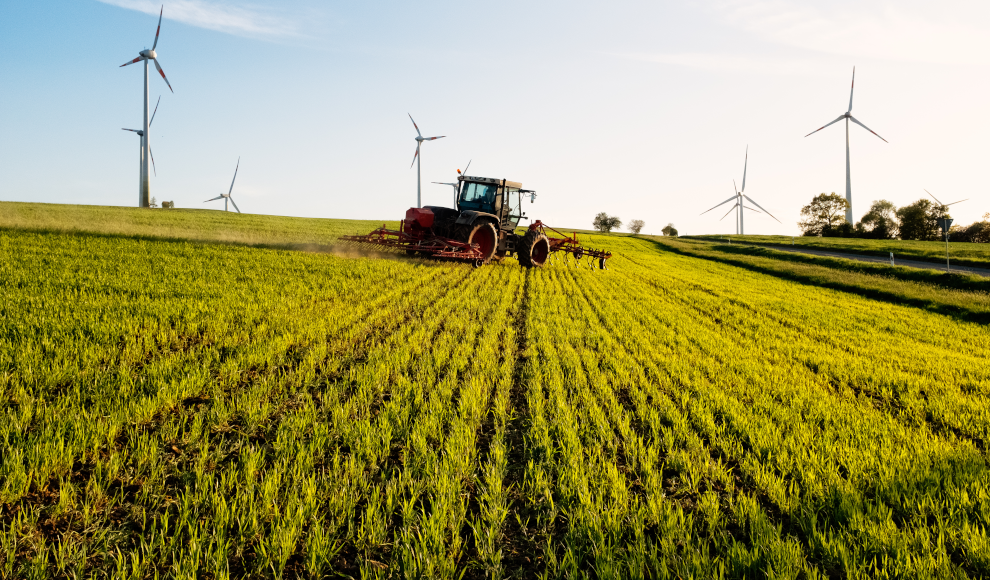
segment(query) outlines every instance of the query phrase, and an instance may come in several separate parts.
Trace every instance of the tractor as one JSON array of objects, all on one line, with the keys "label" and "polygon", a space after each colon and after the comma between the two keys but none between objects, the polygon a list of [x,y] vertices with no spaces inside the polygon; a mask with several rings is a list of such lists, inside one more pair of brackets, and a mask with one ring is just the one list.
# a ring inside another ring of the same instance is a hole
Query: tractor
[{"label": "tractor", "polygon": [[528,196],[532,204],[536,196],[535,191],[523,189],[521,183],[501,179],[460,175],[458,179],[456,208],[429,206],[408,209],[398,231],[388,229],[384,226],[366,235],[342,236],[341,240],[404,250],[411,255],[472,262],[476,267],[514,255],[521,265],[528,268],[542,267],[559,251],[567,258],[573,257],[579,266],[582,258],[589,258],[603,270],[611,252],[581,247],[575,232],[569,236],[547,226],[538,220],[530,224],[522,234],[518,232],[520,220],[528,219],[522,209],[523,200]]}]

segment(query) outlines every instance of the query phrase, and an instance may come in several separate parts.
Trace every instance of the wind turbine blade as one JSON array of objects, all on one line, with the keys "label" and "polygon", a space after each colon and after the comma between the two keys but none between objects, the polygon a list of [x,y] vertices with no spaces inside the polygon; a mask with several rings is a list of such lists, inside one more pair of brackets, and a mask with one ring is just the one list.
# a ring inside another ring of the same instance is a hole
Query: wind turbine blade
[{"label": "wind turbine blade", "polygon": [[157,60],[158,59],[153,59],[156,68],[169,87],[170,91],[174,93],[165,75]]},{"label": "wind turbine blade", "polygon": [[955,202],[949,203],[950,204],[945,204],[946,207],[969,200],[969,198]]},{"label": "wind turbine blade", "polygon": [[804,137],[810,136],[810,135],[822,130],[823,129],[845,118],[844,114],[833,121],[808,134]]},{"label": "wind turbine blade", "polygon": [[876,133],[867,127],[850,115],[849,118],[850,120],[858,125],[859,125],[873,134],[885,142],[888,142]]},{"label": "wind turbine blade", "polygon": [[423,140],[430,140],[430,141],[446,137],[444,136],[439,136],[435,137],[426,138]]},{"label": "wind turbine blade", "polygon": [[853,106],[853,93],[854,89],[855,71],[855,65],[853,69],[851,88],[850,92],[850,96],[849,107],[847,112],[850,114]]},{"label": "wind turbine blade", "polygon": [[742,187],[741,192],[745,191],[746,176],[748,164],[748,146],[747,144],[746,154],[744,164],[744,173],[742,181]]},{"label": "wind turbine blade", "polygon": [[152,150],[149,145],[149,151],[152,164],[153,165],[154,175],[157,176],[157,173],[154,160],[153,154],[153,150]]},{"label": "wind turbine blade", "polygon": [[132,129],[122,128],[122,130],[135,132],[136,133],[140,133],[143,131],[139,130],[136,130]]},{"label": "wind turbine blade", "polygon": [[142,60],[144,58],[139,56],[139,57],[122,65],[119,66],[121,67],[128,66],[128,65],[136,63]]},{"label": "wind turbine blade", "polygon": [[407,114],[412,122],[417,132],[418,136],[422,137],[422,136],[419,129],[415,122],[411,116],[411,114],[407,113]]},{"label": "wind turbine blade", "polygon": [[472,160],[469,160],[469,162],[466,166],[462,175],[466,175],[467,172]]},{"label": "wind turbine blade", "polygon": [[744,195],[743,197],[748,200],[761,210],[775,219],[778,223],[782,223],[774,216],[768,211],[764,208],[763,208],[756,202],[747,196]]},{"label": "wind turbine blade", "polygon": [[703,215],[724,204],[734,200],[738,197],[734,195],[728,199],[705,211],[698,215]]},{"label": "wind turbine blade", "polygon": [[939,205],[945,205],[932,194],[925,189],[926,193],[932,197]]},{"label": "wind turbine blade", "polygon": [[416,161],[417,158],[419,154],[420,146],[421,142],[418,142],[417,145],[413,160],[410,167],[411,168],[415,165]]},{"label": "wind turbine blade", "polygon": [[738,202],[731,208],[730,208],[729,212],[728,212],[718,221],[721,221],[725,219],[731,212],[739,206]]},{"label": "wind turbine blade", "polygon": [[755,212],[756,213],[765,213],[760,211],[746,206],[742,206],[743,208],[743,209]]},{"label": "wind turbine blade", "polygon": [[737,196],[739,195],[739,190],[733,178],[733,180],[734,190]]},{"label": "wind turbine blade", "polygon": [[156,106],[150,121],[149,122],[149,128],[153,121],[157,112],[157,109],[160,103],[160,101],[161,95],[156,103]]},{"label": "wind turbine blade", "polygon": [[229,192],[228,193],[228,198],[230,194],[231,194],[234,183],[236,180],[236,176],[239,169],[239,157],[238,160],[237,165],[235,168],[235,174],[232,180],[232,181]]},{"label": "wind turbine blade", "polygon": [[153,46],[151,50],[155,50],[158,40],[160,31],[160,27],[162,18],[163,10],[163,4],[160,13],[160,17],[157,29],[156,30],[156,34]]},{"label": "wind turbine blade", "polygon": [[203,203],[205,203],[216,200],[223,199],[225,196],[221,194],[220,196],[204,201]]},{"label": "wind turbine blade", "polygon": [[241,213],[236,203],[232,198],[232,196],[228,196],[229,201],[230,199],[231,204],[233,204],[238,213]]}]

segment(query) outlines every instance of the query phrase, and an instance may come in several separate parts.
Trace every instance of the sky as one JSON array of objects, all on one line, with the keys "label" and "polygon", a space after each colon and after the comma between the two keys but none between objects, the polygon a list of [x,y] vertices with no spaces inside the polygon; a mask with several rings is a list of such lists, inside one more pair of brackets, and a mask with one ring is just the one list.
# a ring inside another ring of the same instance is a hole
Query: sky
[{"label": "sky", "polygon": [[[990,149],[990,3],[973,1],[771,0],[626,1],[379,2],[166,0],[157,54],[174,92],[150,69],[151,104],[162,96],[150,139],[158,173],[151,180],[152,195],[182,208],[223,209],[222,201],[203,202],[227,191],[240,158],[234,198],[244,213],[351,219],[398,219],[416,202],[415,133],[409,113],[426,136],[445,135],[422,146],[423,205],[451,205],[450,183],[471,159],[470,174],[518,181],[538,194],[526,215],[554,226],[589,229],[597,212],[645,221],[648,234],[672,222],[682,234],[735,233],[731,204],[700,214],[733,195],[748,150],[746,194],[777,218],[747,212],[745,233],[797,235],[801,208],[820,192],[845,192],[845,132],[842,122],[804,137],[847,111],[852,67],[857,71],[853,115],[889,143],[851,125],[853,213],[858,220],[878,198],[906,206],[930,192],[946,203],[969,198],[951,209],[957,223],[968,224],[990,211],[986,162]],[[119,68],[153,43],[161,2],[147,0],[0,2],[0,200],[135,206],[138,198],[138,136],[120,129],[141,127],[144,72],[140,64]]]}]

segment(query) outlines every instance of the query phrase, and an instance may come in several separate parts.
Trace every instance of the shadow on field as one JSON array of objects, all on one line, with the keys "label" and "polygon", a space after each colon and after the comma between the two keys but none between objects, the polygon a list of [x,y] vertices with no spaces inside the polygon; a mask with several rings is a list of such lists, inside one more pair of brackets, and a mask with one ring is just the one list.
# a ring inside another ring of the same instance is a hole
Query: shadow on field
[{"label": "shadow on field", "polygon": [[[709,255],[680,248],[647,238],[641,238],[653,244],[658,250],[729,265],[801,284],[827,288],[889,303],[908,306],[951,317],[961,321],[982,324],[990,324],[990,312],[914,298],[893,292],[836,281],[824,280],[816,276],[778,270],[727,257]],[[884,270],[883,272],[849,263],[845,260],[811,257],[783,252],[773,252],[760,248],[732,247],[727,245],[710,248],[718,252],[769,258],[777,260],[839,269],[845,272],[852,272],[875,276],[885,276],[901,280],[965,291],[987,293],[990,289],[990,282],[973,281],[961,276],[923,271]]]}]

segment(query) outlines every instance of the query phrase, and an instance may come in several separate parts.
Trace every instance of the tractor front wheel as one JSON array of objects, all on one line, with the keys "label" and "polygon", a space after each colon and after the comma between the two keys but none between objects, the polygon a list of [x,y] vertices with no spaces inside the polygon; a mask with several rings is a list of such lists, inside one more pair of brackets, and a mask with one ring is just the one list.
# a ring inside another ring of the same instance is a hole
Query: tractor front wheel
[{"label": "tractor front wheel", "polygon": [[481,222],[471,226],[464,226],[460,233],[459,237],[462,241],[473,244],[478,244],[482,257],[482,263],[487,263],[492,258],[496,251],[498,243],[498,235],[494,226],[489,222]]},{"label": "tractor front wheel", "polygon": [[546,262],[550,252],[550,247],[546,235],[536,230],[529,230],[523,237],[517,249],[518,258],[521,265],[528,268],[537,267],[543,267]]}]

